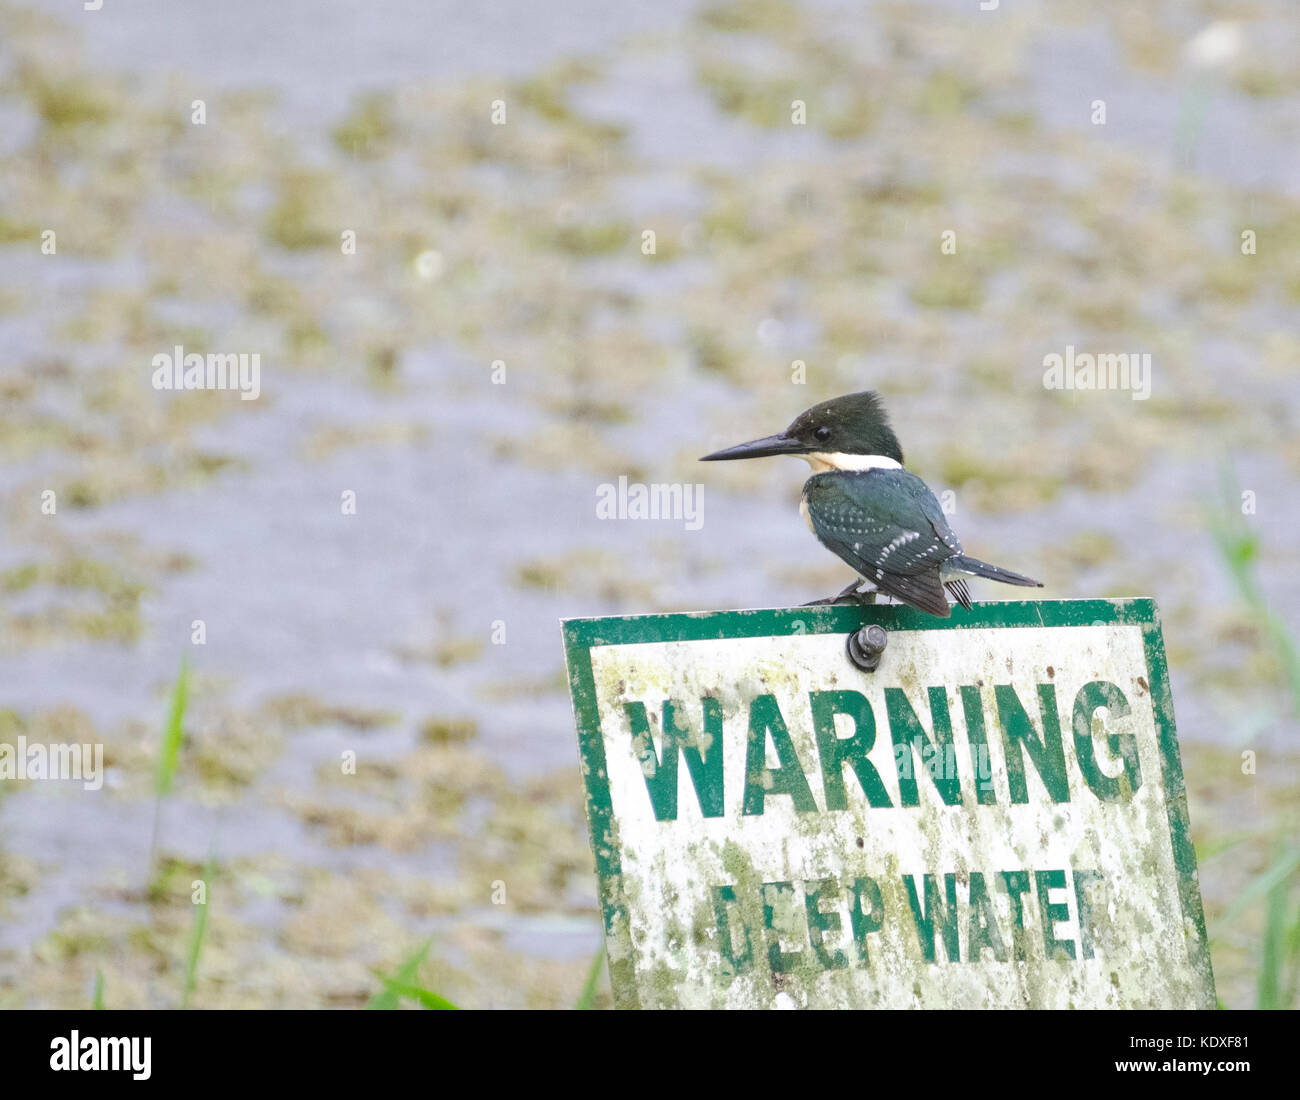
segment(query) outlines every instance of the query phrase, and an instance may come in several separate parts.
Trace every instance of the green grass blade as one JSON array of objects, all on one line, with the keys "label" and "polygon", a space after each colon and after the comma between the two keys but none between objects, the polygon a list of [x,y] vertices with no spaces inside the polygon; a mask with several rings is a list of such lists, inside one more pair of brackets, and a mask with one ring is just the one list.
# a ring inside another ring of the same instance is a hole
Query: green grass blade
[{"label": "green grass blade", "polygon": [[386,991],[417,1001],[426,1009],[445,1011],[460,1011],[459,1007],[448,1000],[433,992],[419,986],[402,983],[392,979],[385,979],[384,983]]},{"label": "green grass blade", "polygon": [[1198,865],[1234,849],[1246,842],[1255,840],[1258,835],[1254,832],[1244,832],[1219,838],[1210,838],[1197,844],[1195,848]]},{"label": "green grass blade", "polygon": [[1291,636],[1282,622],[1270,612],[1266,622],[1274,642],[1292,694],[1294,713],[1300,717],[1300,652]]},{"label": "green grass blade", "polygon": [[170,793],[174,780],[183,733],[184,719],[188,701],[189,677],[188,658],[183,656],[177,680],[174,685],[167,722],[163,732],[155,775],[155,795],[160,798]]},{"label": "green grass blade", "polygon": [[606,947],[603,938],[601,944],[590,966],[580,995],[575,1005],[575,1010],[590,1010],[594,1008],[597,987],[602,971],[605,958]]},{"label": "green grass blade", "polygon": [[188,701],[189,685],[189,670],[187,657],[183,655],[177,679],[174,684],[167,722],[162,733],[154,780],[155,800],[150,846],[149,867],[151,886],[156,886],[157,852],[161,818],[162,800],[171,791],[178,762],[180,746],[183,739],[184,720]]},{"label": "green grass blade", "polygon": [[1261,896],[1266,895],[1286,879],[1300,867],[1300,848],[1296,848],[1278,859],[1273,865],[1247,886],[1216,924],[1212,939],[1217,939],[1224,929],[1230,924],[1255,900]]},{"label": "green grass blade", "polygon": [[199,961],[207,927],[211,892],[215,876],[215,865],[211,853],[203,871],[204,899],[196,908],[190,941],[181,1005],[182,1009],[188,1007],[189,998],[196,987]]},{"label": "green grass blade", "polygon": [[402,963],[396,974],[391,976],[378,975],[385,987],[383,991],[375,995],[365,1007],[372,1010],[392,1010],[397,1008],[402,994],[396,990],[394,986],[415,988],[418,971],[432,946],[433,938],[429,937],[425,942]]},{"label": "green grass blade", "polygon": [[98,970],[96,972],[92,998],[92,1010],[104,1010],[104,981],[102,971]]},{"label": "green grass blade", "polygon": [[1285,990],[1282,996],[1282,1005],[1287,1008],[1293,1007],[1296,1001],[1297,989],[1300,984],[1300,907],[1297,907],[1296,917],[1285,940],[1285,961],[1286,979]]},{"label": "green grass blade", "polygon": [[1300,649],[1282,621],[1274,614],[1267,598],[1260,589],[1254,573],[1261,539],[1243,520],[1239,504],[1240,496],[1235,478],[1229,465],[1225,463],[1220,467],[1220,488],[1222,504],[1209,512],[1209,526],[1213,538],[1243,602],[1257,621],[1262,623],[1274,646],[1290,691],[1295,715],[1300,718]]},{"label": "green grass blade", "polygon": [[1285,948],[1287,902],[1290,883],[1284,878],[1276,883],[1269,891],[1267,897],[1265,927],[1261,947],[1260,967],[1257,979],[1257,1003],[1260,1010],[1275,1010],[1282,1007],[1281,996],[1284,952]]}]

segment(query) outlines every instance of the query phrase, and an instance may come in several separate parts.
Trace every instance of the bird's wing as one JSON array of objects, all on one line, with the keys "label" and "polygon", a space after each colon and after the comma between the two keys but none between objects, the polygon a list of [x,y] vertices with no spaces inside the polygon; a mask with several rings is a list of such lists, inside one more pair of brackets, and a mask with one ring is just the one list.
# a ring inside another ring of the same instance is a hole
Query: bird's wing
[{"label": "bird's wing", "polygon": [[828,547],[883,592],[937,616],[946,617],[950,611],[938,568],[945,559],[962,552],[960,543],[951,532],[936,499],[922,480],[904,470],[874,470],[857,472],[837,471],[816,475],[805,484],[804,494],[815,535]]}]

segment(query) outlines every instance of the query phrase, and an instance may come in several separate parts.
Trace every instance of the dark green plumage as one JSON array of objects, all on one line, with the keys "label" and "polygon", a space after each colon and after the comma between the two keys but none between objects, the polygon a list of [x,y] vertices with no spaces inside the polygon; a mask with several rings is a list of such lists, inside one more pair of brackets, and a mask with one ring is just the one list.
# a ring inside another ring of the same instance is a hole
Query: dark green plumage
[{"label": "dark green plumage", "polygon": [[887,415],[877,394],[869,390],[823,402],[810,408],[798,416],[783,434],[824,452],[885,456],[901,464],[904,460],[900,444],[889,423]]},{"label": "dark green plumage", "polygon": [[942,564],[963,554],[961,543],[952,532],[934,495],[920,478],[903,469],[877,469],[859,472],[835,471],[814,475],[803,487],[809,521],[818,539],[881,591],[938,616],[949,615],[941,573]]}]

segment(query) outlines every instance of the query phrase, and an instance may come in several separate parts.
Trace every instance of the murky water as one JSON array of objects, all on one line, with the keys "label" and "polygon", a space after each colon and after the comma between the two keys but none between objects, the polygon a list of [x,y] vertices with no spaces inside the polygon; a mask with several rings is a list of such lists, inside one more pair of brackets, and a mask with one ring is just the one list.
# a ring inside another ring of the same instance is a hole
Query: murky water
[{"label": "murky water", "polygon": [[[0,784],[0,1004],[79,1005],[99,969],[111,1004],[175,1004],[190,921],[189,882],[212,851],[221,867],[197,1004],[357,1004],[428,933],[438,936],[428,981],[467,1004],[571,1004],[599,935],[557,620],[585,614],[802,603],[846,582],[794,513],[801,471],[777,461],[741,471],[694,465],[699,453],[774,430],[821,397],[869,385],[885,393],[912,467],[958,500],[953,525],[972,552],[1046,579],[1048,597],[1149,594],[1160,600],[1199,838],[1222,818],[1270,823],[1295,792],[1294,723],[1264,636],[1242,613],[1205,523],[1226,457],[1256,502],[1260,581],[1280,619],[1300,621],[1294,511],[1299,393],[1296,22],[1283,3],[1243,6],[1241,51],[1220,69],[1194,71],[1181,51],[1205,23],[1189,16],[1102,17],[1082,3],[980,13],[970,6],[490,4],[107,4],[101,12],[0,8],[0,340],[4,409],[0,424],[0,707],[29,738],[104,740],[111,763],[107,789],[94,795],[53,784]],[[154,806],[149,786],[167,695],[183,652],[195,670],[190,739],[162,819],[161,850],[182,865],[158,898],[144,896]],[[152,356],[175,346],[261,353],[262,395],[164,393],[150,387]],[[1042,359],[1066,348],[1152,353],[1152,396],[1044,391]],[[595,494],[618,477],[703,484],[704,524],[598,520]],[[1212,913],[1255,863],[1202,870]],[[1275,753],[1268,774],[1246,782],[1230,766],[1243,745]],[[1242,954],[1215,959],[1229,996],[1249,999]],[[809,126],[788,125],[791,99],[809,103]],[[939,234],[956,229],[958,256],[940,256]],[[41,255],[39,230],[54,227],[58,254]],[[792,359],[807,362],[808,385],[790,385]],[[1241,230],[1258,232],[1258,253],[1241,255]],[[508,105],[505,127],[488,122],[493,99]],[[357,254],[339,252],[341,230],[356,230]]]}]

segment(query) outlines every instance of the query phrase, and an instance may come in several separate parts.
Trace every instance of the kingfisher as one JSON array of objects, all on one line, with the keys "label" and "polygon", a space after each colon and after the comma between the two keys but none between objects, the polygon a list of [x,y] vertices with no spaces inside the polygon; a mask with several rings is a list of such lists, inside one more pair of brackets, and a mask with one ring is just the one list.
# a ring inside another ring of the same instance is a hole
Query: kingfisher
[{"label": "kingfisher", "polygon": [[824,401],[802,412],[783,432],[705,455],[700,461],[725,461],[779,455],[798,455],[810,464],[812,473],[803,486],[800,512],[819,541],[853,568],[859,577],[836,596],[816,603],[871,602],[877,592],[934,615],[947,618],[951,612],[945,589],[967,610],[972,607],[965,576],[981,577],[1012,585],[1042,587],[1038,580],[967,556],[948,523],[937,499],[922,479],[904,468],[902,450],[877,393],[868,390]]}]

